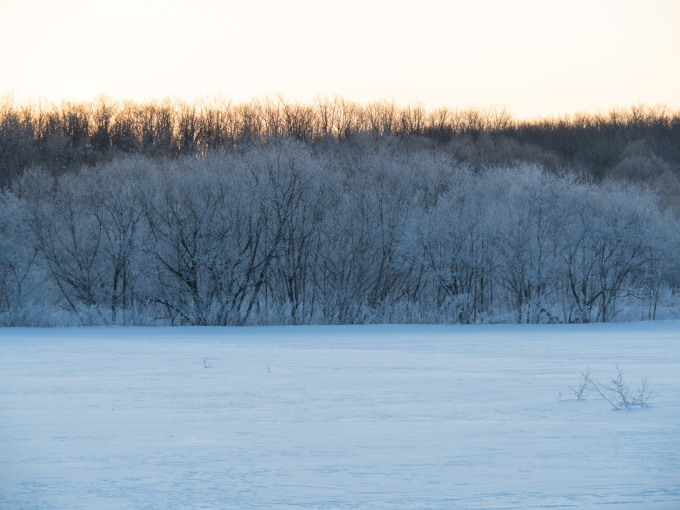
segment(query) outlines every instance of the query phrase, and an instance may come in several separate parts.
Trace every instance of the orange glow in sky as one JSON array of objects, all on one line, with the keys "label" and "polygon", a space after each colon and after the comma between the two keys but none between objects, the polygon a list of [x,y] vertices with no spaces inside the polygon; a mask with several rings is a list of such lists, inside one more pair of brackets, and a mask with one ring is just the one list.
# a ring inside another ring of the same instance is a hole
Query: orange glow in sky
[{"label": "orange glow in sky", "polygon": [[290,101],[307,101],[336,95],[362,102],[386,100],[401,104],[456,108],[505,106],[518,118],[662,103],[680,109],[680,0],[420,0],[416,2],[353,0],[332,3],[315,0],[59,0],[3,0],[0,4],[0,45],[3,57],[0,73],[0,95],[11,94],[15,100],[91,100],[102,94],[118,99],[144,100],[169,96],[189,101],[217,97],[238,101],[280,94]]}]

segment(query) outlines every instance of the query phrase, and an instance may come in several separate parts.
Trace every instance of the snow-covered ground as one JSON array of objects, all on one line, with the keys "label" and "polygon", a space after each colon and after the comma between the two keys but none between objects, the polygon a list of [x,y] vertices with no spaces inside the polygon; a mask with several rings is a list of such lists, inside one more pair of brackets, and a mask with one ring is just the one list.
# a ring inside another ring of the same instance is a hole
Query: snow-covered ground
[{"label": "snow-covered ground", "polygon": [[[362,326],[324,327],[0,329],[0,508],[12,509],[349,508],[601,508],[680,509],[680,322],[559,326]],[[645,375],[655,395],[651,407],[616,411],[594,394],[578,402],[569,391],[589,365],[593,378],[607,383],[616,373],[617,364],[634,390]]]}]

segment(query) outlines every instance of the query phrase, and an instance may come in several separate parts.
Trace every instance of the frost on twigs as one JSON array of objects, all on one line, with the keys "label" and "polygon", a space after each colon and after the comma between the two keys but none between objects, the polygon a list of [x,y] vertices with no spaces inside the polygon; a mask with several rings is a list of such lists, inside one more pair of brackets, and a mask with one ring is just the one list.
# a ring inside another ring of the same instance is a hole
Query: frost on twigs
[{"label": "frost on twigs", "polygon": [[581,378],[578,385],[574,387],[569,386],[570,391],[573,393],[577,400],[584,400],[586,394],[590,385],[590,368],[589,366],[586,372],[581,372]]},{"label": "frost on twigs", "polygon": [[624,378],[624,373],[617,364],[616,367],[617,375],[607,384],[597,381],[591,376],[590,367],[584,372],[580,373],[581,377],[578,384],[574,386],[569,386],[569,389],[577,400],[585,400],[586,396],[589,392],[593,392],[612,406],[614,410],[629,409],[635,406],[642,407],[649,407],[649,401],[656,396],[650,391],[647,377],[642,377],[640,384],[636,390],[631,390],[630,385]]}]

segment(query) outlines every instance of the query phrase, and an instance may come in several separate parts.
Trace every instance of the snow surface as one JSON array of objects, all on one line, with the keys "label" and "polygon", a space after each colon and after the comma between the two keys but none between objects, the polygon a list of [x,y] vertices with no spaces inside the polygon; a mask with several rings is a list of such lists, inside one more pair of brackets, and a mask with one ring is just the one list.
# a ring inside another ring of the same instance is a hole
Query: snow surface
[{"label": "snow surface", "polygon": [[[0,329],[0,509],[277,508],[569,508],[680,509],[680,322],[559,326],[360,326],[326,327]],[[590,366],[593,378],[606,382],[616,375],[617,363],[634,389],[646,375],[656,396],[651,407],[618,412],[591,393],[585,401],[576,401],[567,388],[579,383],[579,372]]]}]

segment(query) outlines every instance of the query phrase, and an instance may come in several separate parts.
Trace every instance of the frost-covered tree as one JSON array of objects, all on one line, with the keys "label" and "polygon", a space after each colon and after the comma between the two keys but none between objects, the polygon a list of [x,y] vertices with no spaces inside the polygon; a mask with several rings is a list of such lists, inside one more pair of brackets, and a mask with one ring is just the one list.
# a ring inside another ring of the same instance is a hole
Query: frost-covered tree
[{"label": "frost-covered tree", "polygon": [[557,178],[543,173],[538,168],[522,168],[517,170],[507,169],[489,176],[492,186],[502,192],[492,204],[490,239],[494,247],[495,276],[500,286],[506,292],[518,322],[539,322],[542,309],[549,307],[555,299],[557,263],[557,245],[556,232],[557,226],[563,219],[555,216],[554,206],[561,198],[561,183]]},{"label": "frost-covered tree", "polygon": [[657,201],[651,193],[639,188],[608,183],[600,187],[575,185],[565,190],[559,212],[562,219],[559,225],[559,250],[563,263],[568,319],[575,322],[608,321],[616,316],[618,299],[635,291],[631,286],[644,274],[662,264],[667,254],[664,249],[667,217],[661,214]]},{"label": "frost-covered tree", "polygon": [[427,268],[431,296],[427,305],[450,310],[454,322],[471,323],[484,317],[491,309],[493,268],[491,257],[491,244],[489,234],[489,212],[486,206],[488,190],[479,185],[478,179],[466,171],[459,171],[451,180],[450,189],[438,199],[436,204],[416,227],[420,233],[423,261]]},{"label": "frost-covered tree", "polygon": [[102,291],[106,278],[106,271],[102,262],[103,253],[102,249],[103,231],[94,214],[95,203],[88,182],[77,175],[67,175],[55,181],[43,171],[27,172],[14,187],[26,209],[26,220],[38,253],[37,263],[44,269],[59,292],[65,308],[78,315],[83,307],[95,310],[101,314],[105,299]]},{"label": "frost-covered tree", "polygon": [[[0,313],[9,315],[26,306],[34,295],[38,281],[35,264],[37,251],[27,220],[27,212],[21,201],[12,192],[0,192]],[[13,318],[9,317],[11,324]]]}]

